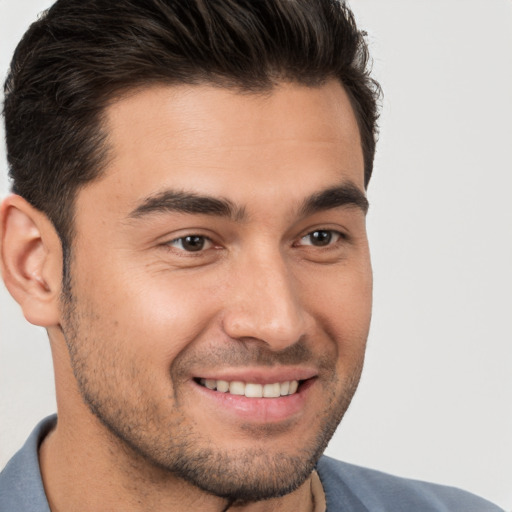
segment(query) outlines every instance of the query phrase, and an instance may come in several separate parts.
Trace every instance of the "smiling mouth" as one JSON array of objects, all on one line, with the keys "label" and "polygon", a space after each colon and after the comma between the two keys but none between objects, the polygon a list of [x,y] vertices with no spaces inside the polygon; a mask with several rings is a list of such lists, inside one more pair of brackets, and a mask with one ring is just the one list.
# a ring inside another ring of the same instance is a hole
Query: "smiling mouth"
[{"label": "smiling mouth", "polygon": [[207,379],[200,378],[194,380],[200,385],[214,391],[251,398],[277,398],[292,395],[296,393],[302,381],[293,380],[266,384],[262,384],[238,381],[231,381]]}]

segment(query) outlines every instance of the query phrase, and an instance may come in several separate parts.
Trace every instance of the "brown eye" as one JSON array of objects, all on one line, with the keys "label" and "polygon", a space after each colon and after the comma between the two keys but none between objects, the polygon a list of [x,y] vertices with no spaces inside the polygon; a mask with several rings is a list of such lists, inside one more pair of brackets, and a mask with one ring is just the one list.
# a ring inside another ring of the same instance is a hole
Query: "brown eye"
[{"label": "brown eye", "polygon": [[320,247],[327,246],[338,241],[342,237],[341,233],[335,231],[329,230],[317,230],[312,232],[301,238],[301,244],[306,245]]},{"label": "brown eye", "polygon": [[198,235],[189,235],[182,237],[178,238],[169,243],[169,245],[178,249],[188,252],[198,252],[208,247],[211,243],[207,237]]}]

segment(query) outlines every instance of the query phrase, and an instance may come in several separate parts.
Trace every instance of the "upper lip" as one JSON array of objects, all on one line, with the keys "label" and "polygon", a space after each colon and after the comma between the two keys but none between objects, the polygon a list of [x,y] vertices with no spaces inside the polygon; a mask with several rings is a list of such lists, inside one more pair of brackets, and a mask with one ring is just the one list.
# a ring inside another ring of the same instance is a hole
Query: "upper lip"
[{"label": "upper lip", "polygon": [[230,382],[239,381],[247,383],[268,384],[295,380],[300,381],[309,379],[317,376],[318,372],[314,369],[301,367],[284,367],[266,368],[249,367],[243,368],[216,370],[209,370],[199,374],[195,375],[195,378],[200,378],[214,380],[221,380]]}]

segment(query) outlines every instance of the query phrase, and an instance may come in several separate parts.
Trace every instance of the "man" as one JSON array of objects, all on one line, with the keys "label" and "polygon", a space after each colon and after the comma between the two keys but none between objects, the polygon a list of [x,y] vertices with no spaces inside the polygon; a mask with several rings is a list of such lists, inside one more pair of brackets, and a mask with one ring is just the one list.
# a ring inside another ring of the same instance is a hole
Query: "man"
[{"label": "man", "polygon": [[2,510],[280,510],[285,511],[388,510],[499,510],[493,505],[458,490],[399,479],[320,456],[350,403],[360,377],[370,319],[372,278],[365,225],[366,195],[375,150],[378,86],[368,75],[366,46],[346,6],[328,1],[175,2],[158,0],[59,0],[27,33],[16,51],[6,85],[5,114],[8,153],[14,192],[2,205],[2,272],[7,287],[30,322],[48,329],[54,362],[59,417],[44,420],[0,476],[0,506]]}]

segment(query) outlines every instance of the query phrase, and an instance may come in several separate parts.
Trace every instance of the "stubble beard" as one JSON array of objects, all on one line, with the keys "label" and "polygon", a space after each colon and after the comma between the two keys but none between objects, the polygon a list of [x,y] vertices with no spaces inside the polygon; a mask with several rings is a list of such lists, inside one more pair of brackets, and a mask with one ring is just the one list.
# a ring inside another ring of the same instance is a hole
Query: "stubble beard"
[{"label": "stubble beard", "polygon": [[[71,365],[83,401],[105,428],[108,436],[131,460],[130,468],[140,468],[139,475],[147,479],[153,475],[177,477],[209,494],[226,499],[231,503],[255,502],[283,496],[300,487],[310,475],[346,411],[356,390],[362,370],[364,351],[357,365],[340,386],[332,357],[325,357],[324,367],[324,390],[329,396],[315,435],[310,439],[296,441],[301,448],[295,453],[271,452],[263,448],[249,448],[232,453],[221,449],[196,426],[179,413],[170,418],[162,415],[161,409],[142,395],[133,403],[115,395],[115,390],[122,388],[122,378],[117,382],[110,382],[101,377],[116,375],[121,371],[130,372],[131,381],[143,390],[147,375],[138,380],[133,368],[119,368],[115,360],[108,362],[111,357],[103,357],[102,341],[88,338],[83,332],[93,321],[92,313],[80,313],[69,282],[64,288],[62,304],[65,320],[62,328],[70,356]],[[259,430],[262,437],[283,434],[270,425]],[[301,346],[296,353],[304,353]],[[336,393],[337,388],[344,391]]]}]

